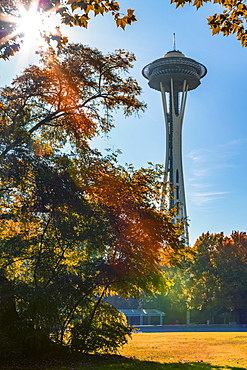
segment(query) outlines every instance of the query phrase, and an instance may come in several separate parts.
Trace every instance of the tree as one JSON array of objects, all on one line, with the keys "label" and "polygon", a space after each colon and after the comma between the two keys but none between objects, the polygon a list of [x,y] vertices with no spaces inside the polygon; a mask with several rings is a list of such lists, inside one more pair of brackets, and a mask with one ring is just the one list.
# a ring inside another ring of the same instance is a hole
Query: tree
[{"label": "tree", "polygon": [[113,125],[113,111],[121,108],[126,116],[144,109],[145,105],[137,99],[141,91],[135,80],[125,76],[132,64],[135,56],[122,50],[106,56],[95,49],[73,44],[65,47],[57,57],[52,51],[42,55],[40,66],[30,66],[11,85],[1,90],[0,111],[1,128],[0,135],[0,176],[1,180],[0,249],[0,309],[1,354],[25,353],[44,351],[56,344],[85,352],[115,351],[124,343],[131,330],[120,313],[103,301],[108,294],[119,294],[126,298],[130,296],[138,297],[144,292],[151,294],[164,288],[166,282],[162,266],[176,263],[183,251],[182,233],[183,225],[173,224],[173,216],[169,210],[159,210],[163,170],[159,166],[136,170],[131,166],[126,168],[118,165],[115,152],[104,158],[99,152],[90,149],[89,140],[101,132],[107,132]]},{"label": "tree", "polygon": [[219,289],[219,285],[216,278],[215,271],[215,266],[213,262],[215,250],[217,249],[219,244],[223,238],[223,234],[212,234],[206,233],[199,237],[194,245],[193,250],[195,252],[194,259],[191,264],[189,268],[191,279],[189,287],[191,299],[191,306],[197,308],[201,309],[206,306],[207,309],[210,310],[216,307],[216,302],[215,300]]},{"label": "tree", "polygon": [[[138,100],[141,90],[136,81],[130,77],[123,79],[119,73],[127,72],[135,58],[133,54],[120,50],[115,53],[104,56],[98,50],[80,45],[71,44],[65,48],[58,58],[53,51],[44,54],[42,59],[43,67],[33,66],[25,71],[23,75],[18,78],[13,82],[11,87],[3,90],[1,108],[6,124],[2,128],[1,156],[3,157],[10,152],[12,148],[21,145],[41,128],[47,135],[46,140],[51,140],[57,149],[66,143],[70,136],[74,146],[78,145],[78,140],[84,140],[89,139],[100,132],[108,132],[113,126],[112,111],[122,108],[125,116],[141,111],[145,108],[145,104]],[[57,137],[47,129],[51,126],[56,128]],[[33,145],[38,148],[39,142],[39,136],[37,136]],[[27,112],[28,116],[22,119]]]},{"label": "tree", "polygon": [[185,322],[185,312],[191,311],[192,320],[203,322],[210,319],[213,324],[216,316],[221,315],[229,315],[239,323],[246,322],[247,296],[246,282],[247,276],[247,238],[246,233],[234,231],[229,237],[225,237],[222,233],[215,234],[205,233],[200,236],[193,247],[179,266],[173,266],[167,269],[167,276],[171,284],[165,295],[157,298],[156,301],[152,299],[153,307],[158,308],[158,304],[162,303],[165,306],[161,309],[167,313],[167,320],[173,320],[174,323],[177,318],[181,322]]},{"label": "tree", "polygon": [[190,269],[191,277],[190,288],[192,303],[196,308],[207,308],[208,310],[229,311],[235,311],[239,322],[241,319],[241,310],[246,309],[247,303],[246,299],[247,293],[246,289],[247,269],[247,237],[245,232],[233,232],[230,237],[225,237],[222,233],[213,235],[208,233],[201,236],[196,242],[194,247],[195,255],[194,261]]},{"label": "tree", "polygon": [[[87,28],[91,13],[95,16],[110,13],[114,19],[117,27],[125,28],[127,24],[130,24],[136,20],[133,9],[128,9],[126,15],[121,14],[120,4],[116,1],[104,0],[87,0],[83,1],[79,0],[69,0],[65,1],[55,0],[41,0],[37,1],[33,0],[24,0],[20,2],[15,0],[3,0],[0,5],[0,58],[7,59],[16,52],[20,50],[21,45],[24,36],[21,29],[18,28],[19,19],[22,15],[21,9],[24,7],[26,12],[33,7],[35,7],[37,13],[44,17],[49,17],[53,14],[59,14],[62,23],[71,27],[76,26]],[[56,41],[59,48],[68,42],[67,37],[63,37],[58,26],[55,32],[51,33],[46,30],[40,30],[41,36],[45,38],[48,43],[52,40]]]},{"label": "tree", "polygon": [[221,5],[223,9],[221,13],[218,14],[216,13],[207,19],[213,35],[221,33],[225,36],[232,34],[236,34],[237,38],[241,43],[243,47],[247,47],[247,31],[246,27],[247,15],[247,7],[244,0],[171,0],[171,3],[175,3],[176,7],[183,6],[188,3],[193,5],[198,9],[206,3],[211,2]]}]

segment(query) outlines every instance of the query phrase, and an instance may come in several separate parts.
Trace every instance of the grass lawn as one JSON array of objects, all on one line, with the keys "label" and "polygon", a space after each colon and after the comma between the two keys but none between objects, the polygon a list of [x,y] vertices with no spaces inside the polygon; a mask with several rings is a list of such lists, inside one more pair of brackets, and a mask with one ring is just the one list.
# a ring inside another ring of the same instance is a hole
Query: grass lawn
[{"label": "grass lawn", "polygon": [[221,369],[236,370],[240,370],[247,369],[247,333],[243,332],[238,332],[202,333],[198,332],[170,333],[135,333],[130,341],[120,352],[121,356],[84,356],[68,357],[56,359],[52,358],[40,359],[35,362],[27,362],[11,364],[4,366],[0,364],[0,369],[29,370],[33,370],[37,369],[42,370],[119,370],[123,369],[150,370],[217,370]]},{"label": "grass lawn", "polygon": [[[172,333],[153,333],[151,334],[139,333],[134,334],[131,341],[125,346],[121,352],[122,356],[131,356],[141,360],[165,363],[170,365],[164,365],[159,369],[180,369],[179,364],[183,364],[181,369],[247,369],[247,333],[243,332],[198,332]],[[205,365],[206,363],[211,365]]]}]

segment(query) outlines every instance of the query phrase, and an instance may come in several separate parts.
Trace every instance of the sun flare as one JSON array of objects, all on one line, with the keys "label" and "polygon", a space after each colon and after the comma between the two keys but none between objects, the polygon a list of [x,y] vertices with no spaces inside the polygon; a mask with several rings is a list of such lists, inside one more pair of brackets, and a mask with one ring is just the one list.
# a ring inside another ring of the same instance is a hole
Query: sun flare
[{"label": "sun flare", "polygon": [[36,43],[38,43],[40,46],[45,44],[44,36],[52,33],[51,28],[52,30],[52,22],[50,16],[45,12],[38,10],[38,4],[36,1],[27,9],[24,5],[20,4],[18,8],[19,16],[16,22],[17,27],[16,30],[17,33],[23,34],[23,41],[26,46],[30,46]]},{"label": "sun flare", "polygon": [[37,11],[37,9],[36,4],[34,4],[29,8],[31,9],[26,10],[24,6],[22,4],[19,8],[20,16],[17,22],[17,32],[23,33],[25,41],[28,39],[34,40],[40,37],[40,32],[42,32],[43,26],[43,22],[41,14]]},{"label": "sun flare", "polygon": [[0,35],[0,57],[7,59],[21,49],[24,50],[24,54],[33,51],[38,52],[39,48],[46,49],[50,47],[55,48],[59,48],[68,41],[67,37],[62,35],[60,28],[61,21],[58,12],[59,8],[58,4],[53,6],[54,1],[48,0],[12,0],[14,4],[11,9],[3,14],[0,14],[0,23],[4,24],[3,31]]}]

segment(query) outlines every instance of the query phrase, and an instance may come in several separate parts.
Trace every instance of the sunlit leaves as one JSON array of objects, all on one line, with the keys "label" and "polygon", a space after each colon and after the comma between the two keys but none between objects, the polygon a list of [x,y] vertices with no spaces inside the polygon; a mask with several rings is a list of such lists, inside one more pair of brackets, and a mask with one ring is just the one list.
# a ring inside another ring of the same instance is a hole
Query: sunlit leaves
[{"label": "sunlit leaves", "polygon": [[183,6],[188,3],[194,5],[198,10],[205,3],[210,1],[223,7],[223,11],[219,14],[215,14],[211,16],[207,19],[213,35],[221,33],[225,36],[232,34],[236,34],[237,39],[240,41],[243,47],[247,47],[247,31],[246,27],[247,15],[247,6],[243,0],[190,0],[171,0],[171,3],[175,3],[176,7]]},{"label": "sunlit leaves", "polygon": [[[53,14],[59,14],[61,22],[71,27],[77,26],[87,28],[91,16],[104,15],[108,13],[112,16],[115,21],[117,27],[125,29],[126,25],[130,25],[137,20],[132,9],[127,9],[127,14],[122,14],[119,3],[115,1],[103,0],[69,0],[64,2],[59,0],[39,0],[37,8],[37,12],[47,17]],[[0,9],[0,58],[7,59],[20,49],[23,38],[22,32],[17,30],[17,21],[20,14],[17,1],[12,0],[1,2]],[[43,29],[41,36],[50,44],[51,40],[55,40],[59,49],[69,40],[59,32],[54,33]],[[27,0],[22,2],[27,10],[34,4],[37,2],[33,0]]]},{"label": "sunlit leaves", "polygon": [[[58,147],[65,144],[69,134],[73,141],[89,139],[100,132],[108,132],[113,126],[113,111],[121,108],[126,116],[137,113],[145,108],[145,104],[138,100],[141,90],[134,78],[124,76],[121,72],[128,72],[134,62],[134,55],[126,51],[121,50],[105,56],[96,49],[92,49],[79,45],[72,44],[63,49],[58,57],[49,52],[42,55],[43,66],[32,66],[26,69],[23,75],[14,80],[11,88],[6,88],[2,90],[0,111],[5,124],[1,126],[2,133],[5,133],[6,137],[2,146],[2,155],[6,154],[16,143],[29,142],[30,136],[42,128],[42,134],[46,136],[46,140],[51,141],[55,144],[54,140],[57,134],[60,138],[55,142]],[[50,125],[56,127],[55,131],[49,129]],[[36,142],[36,150],[38,154]]]}]

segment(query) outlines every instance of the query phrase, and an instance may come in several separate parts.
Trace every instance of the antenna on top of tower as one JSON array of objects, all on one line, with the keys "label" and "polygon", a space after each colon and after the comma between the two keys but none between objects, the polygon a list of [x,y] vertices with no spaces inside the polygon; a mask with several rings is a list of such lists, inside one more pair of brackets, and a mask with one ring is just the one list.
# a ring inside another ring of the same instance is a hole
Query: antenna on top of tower
[{"label": "antenna on top of tower", "polygon": [[176,51],[176,36],[174,32],[173,35],[173,50]]}]

